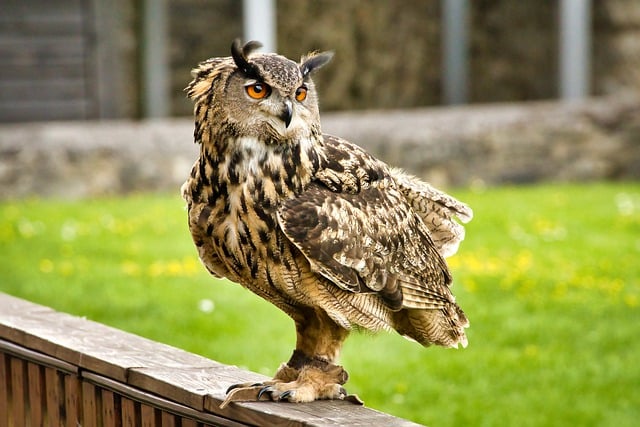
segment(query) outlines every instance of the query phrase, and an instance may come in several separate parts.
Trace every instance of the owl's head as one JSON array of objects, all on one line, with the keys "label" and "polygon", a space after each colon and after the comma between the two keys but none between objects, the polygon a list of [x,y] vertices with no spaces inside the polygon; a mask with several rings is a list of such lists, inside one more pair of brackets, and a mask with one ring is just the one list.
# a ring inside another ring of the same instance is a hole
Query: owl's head
[{"label": "owl's head", "polygon": [[230,57],[207,59],[192,71],[193,80],[186,89],[189,97],[195,101],[195,110],[196,121],[209,120],[212,126],[219,125],[232,130],[238,136],[270,137],[276,139],[310,131],[313,126],[319,132],[319,117],[317,96],[311,77],[312,73],[330,61],[333,56],[332,52],[314,53],[305,56],[297,63],[283,56],[271,53],[259,54],[253,52],[262,45],[255,41],[251,41],[242,46],[238,39],[232,43]]}]

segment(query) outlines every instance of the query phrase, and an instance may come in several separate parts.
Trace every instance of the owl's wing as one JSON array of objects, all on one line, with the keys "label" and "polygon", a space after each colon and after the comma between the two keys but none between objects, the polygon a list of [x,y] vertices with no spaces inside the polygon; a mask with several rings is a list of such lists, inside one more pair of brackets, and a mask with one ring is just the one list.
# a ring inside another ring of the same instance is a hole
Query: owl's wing
[{"label": "owl's wing", "polygon": [[356,146],[333,137],[325,137],[327,160],[324,169],[302,194],[285,202],[278,211],[280,226],[286,235],[308,259],[314,269],[341,288],[354,292],[377,292],[391,309],[412,308],[439,308],[455,301],[449,289],[451,277],[446,264],[421,216],[415,212],[385,164],[373,158]]},{"label": "owl's wing", "polygon": [[415,212],[419,214],[428,228],[435,244],[444,257],[448,257],[456,253],[460,243],[465,237],[465,227],[453,218],[457,218],[463,223],[468,223],[473,217],[473,212],[470,207],[427,183],[396,168],[392,168],[390,172],[401,191]]}]

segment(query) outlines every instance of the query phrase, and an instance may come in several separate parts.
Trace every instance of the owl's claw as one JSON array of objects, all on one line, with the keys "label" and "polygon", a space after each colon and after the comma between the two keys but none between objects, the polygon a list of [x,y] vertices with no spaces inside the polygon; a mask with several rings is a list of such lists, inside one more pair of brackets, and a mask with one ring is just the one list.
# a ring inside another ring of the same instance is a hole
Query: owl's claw
[{"label": "owl's claw", "polygon": [[282,401],[285,400],[289,400],[290,398],[294,398],[295,394],[295,390],[286,390],[278,396],[278,400]]},{"label": "owl's claw", "polygon": [[266,384],[262,383],[237,383],[239,384],[234,384],[228,387],[225,394],[228,394],[235,389],[242,388],[247,388],[254,387],[263,386]]},{"label": "owl's claw", "polygon": [[257,383],[236,384],[229,387],[226,398],[219,407],[223,408],[232,402],[259,401],[270,400],[279,402],[284,401],[300,403],[328,399],[343,400],[360,405],[364,404],[356,395],[349,395],[342,385],[347,380],[348,376],[342,367],[334,365],[328,368],[321,368],[309,366],[305,366],[299,370],[293,370],[283,365],[274,380]]},{"label": "owl's claw", "polygon": [[256,385],[251,385],[247,386],[237,385],[231,386],[224,401],[220,405],[220,409],[224,409],[230,402],[250,402],[271,399],[271,395],[267,393],[269,386],[264,387],[264,384],[258,384]]},{"label": "owl's claw", "polygon": [[269,397],[271,393],[272,392],[274,391],[273,387],[269,386],[265,386],[260,389],[260,390],[257,397],[259,401],[260,399],[264,393],[269,393]]}]

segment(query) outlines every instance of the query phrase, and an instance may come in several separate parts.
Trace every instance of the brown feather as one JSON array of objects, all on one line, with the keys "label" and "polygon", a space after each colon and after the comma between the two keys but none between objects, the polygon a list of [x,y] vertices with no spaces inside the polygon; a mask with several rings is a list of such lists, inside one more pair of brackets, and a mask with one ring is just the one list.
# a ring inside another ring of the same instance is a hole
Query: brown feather
[{"label": "brown feather", "polygon": [[[318,397],[339,397],[344,371],[335,367],[342,343],[353,326],[371,330],[392,329],[424,345],[466,345],[464,329],[469,323],[450,291],[452,279],[444,257],[454,252],[465,234],[455,217],[465,221],[471,219],[471,210],[452,197],[396,169],[392,169],[357,146],[339,138],[321,134],[315,87],[307,74],[327,62],[329,55],[308,56],[300,65],[278,55],[241,52],[235,44],[235,58],[215,58],[202,62],[193,72],[194,79],[185,90],[194,102],[194,140],[200,144],[200,155],[181,191],[188,206],[189,227],[203,265],[214,275],[235,281],[289,314],[296,324],[297,340],[294,356],[276,375],[276,381],[302,381],[310,375],[303,362],[324,373],[319,376],[330,383],[302,400]],[[248,97],[245,87],[258,83],[271,86],[269,96],[259,100]],[[292,109],[292,121],[284,124],[281,113],[284,102]],[[300,100],[295,95],[304,84],[307,98]]]}]

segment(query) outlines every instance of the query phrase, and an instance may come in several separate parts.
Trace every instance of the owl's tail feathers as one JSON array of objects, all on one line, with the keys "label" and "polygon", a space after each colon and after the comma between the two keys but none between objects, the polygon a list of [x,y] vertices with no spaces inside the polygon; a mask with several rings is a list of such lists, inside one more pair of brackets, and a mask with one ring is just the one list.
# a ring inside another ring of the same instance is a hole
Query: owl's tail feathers
[{"label": "owl's tail feathers", "polygon": [[402,335],[409,339],[416,341],[425,347],[434,344],[446,347],[458,348],[460,344],[465,349],[468,343],[464,329],[469,326],[469,322],[466,316],[460,307],[457,304],[453,303],[438,309],[404,309],[394,314],[394,328]]}]

